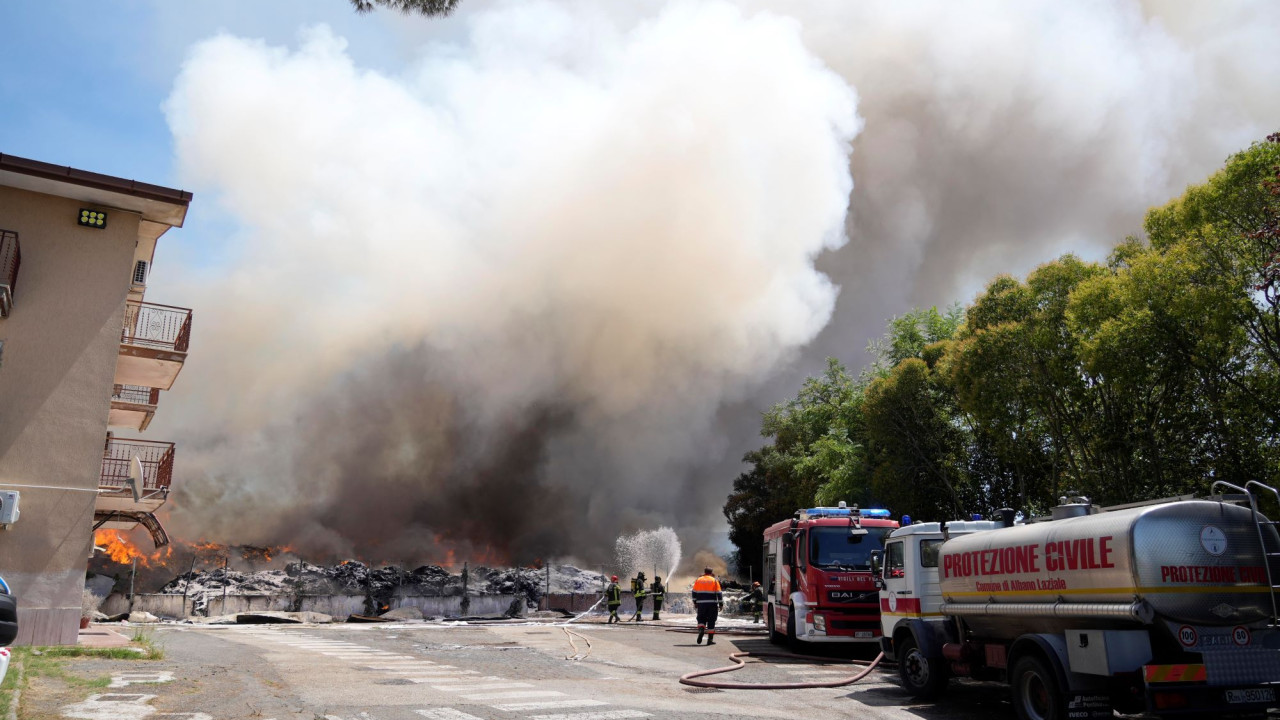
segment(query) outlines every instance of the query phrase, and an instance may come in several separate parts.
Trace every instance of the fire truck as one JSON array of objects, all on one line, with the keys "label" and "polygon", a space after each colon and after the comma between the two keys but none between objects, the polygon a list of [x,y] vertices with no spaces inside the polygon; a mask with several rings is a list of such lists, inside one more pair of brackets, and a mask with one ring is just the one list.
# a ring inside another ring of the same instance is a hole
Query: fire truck
[{"label": "fire truck", "polygon": [[880,636],[880,605],[872,574],[873,562],[883,552],[883,538],[899,525],[885,509],[850,507],[841,501],[838,507],[816,507],[797,511],[794,518],[777,523],[764,531],[764,567],[763,582],[766,592],[766,616],[771,641],[796,646],[803,642],[875,642]]},{"label": "fire truck", "polygon": [[1280,579],[1280,534],[1258,507],[1264,498],[1280,499],[1275,489],[1253,481],[1241,487],[1217,481],[1206,499],[1183,498],[1098,509],[1083,497],[1063,497],[1051,516],[1017,524],[1013,510],[1001,510],[1001,519],[907,524],[889,536],[877,575],[883,627],[882,650],[897,661],[904,689],[917,698],[936,697],[956,676],[1009,683],[1016,712],[1021,720],[1111,719],[1113,710],[1171,715],[1199,713],[1256,714],[1280,705],[1280,619],[1277,612],[1277,583]]}]

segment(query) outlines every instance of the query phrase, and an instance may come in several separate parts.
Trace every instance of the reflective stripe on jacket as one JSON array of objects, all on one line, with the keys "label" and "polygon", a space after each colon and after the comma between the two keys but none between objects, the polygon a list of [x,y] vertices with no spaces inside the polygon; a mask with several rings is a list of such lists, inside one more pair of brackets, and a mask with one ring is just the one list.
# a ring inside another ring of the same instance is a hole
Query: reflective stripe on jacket
[{"label": "reflective stripe on jacket", "polygon": [[712,603],[719,604],[723,602],[722,590],[719,582],[712,575],[703,575],[694,582],[692,590],[693,599],[696,604]]},{"label": "reflective stripe on jacket", "polygon": [[606,591],[607,603],[609,605],[620,605],[621,601],[621,588],[615,583],[610,585],[609,585]]}]

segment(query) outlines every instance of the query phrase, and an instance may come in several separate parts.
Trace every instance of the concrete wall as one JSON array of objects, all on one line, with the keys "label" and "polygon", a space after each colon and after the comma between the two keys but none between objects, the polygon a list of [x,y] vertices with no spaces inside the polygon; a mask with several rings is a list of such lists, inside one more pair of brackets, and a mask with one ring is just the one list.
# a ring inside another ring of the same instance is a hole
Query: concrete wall
[{"label": "concrete wall", "polygon": [[[249,595],[228,595],[224,608],[222,596],[210,597],[207,607],[210,616],[250,612],[295,610],[294,598],[287,596]],[[365,596],[326,595],[302,598],[300,610],[327,614],[341,621],[351,614],[365,614]],[[133,610],[150,612],[158,617],[180,619],[191,613],[194,603],[192,598],[186,598],[185,608],[182,595],[156,594],[139,594],[134,597]],[[416,607],[429,617],[457,616],[461,614],[461,596],[406,596],[392,600],[390,608]],[[470,596],[469,615],[499,615],[506,611],[515,597],[511,595]],[[129,598],[115,592],[105,600],[100,610],[107,615],[117,615],[129,610]]]},{"label": "concrete wall", "polygon": [[[21,519],[8,530],[0,531],[0,570],[19,602],[19,644],[63,644],[76,642],[85,569],[91,546],[91,529],[124,309],[140,219],[130,211],[110,211],[105,230],[77,226],[78,201],[0,186],[0,228],[19,232],[22,257],[11,316],[0,320],[0,338],[4,343],[0,367],[0,489],[17,489],[21,494]],[[34,485],[42,488],[8,488],[11,484]]]}]

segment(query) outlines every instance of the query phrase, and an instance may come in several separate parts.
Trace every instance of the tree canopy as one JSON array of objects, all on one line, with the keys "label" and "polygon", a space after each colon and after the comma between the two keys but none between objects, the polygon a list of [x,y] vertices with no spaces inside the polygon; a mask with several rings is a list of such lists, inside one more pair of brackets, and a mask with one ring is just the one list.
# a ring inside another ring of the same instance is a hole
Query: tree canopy
[{"label": "tree canopy", "polygon": [[453,12],[462,0],[350,0],[353,7],[358,13],[366,13],[371,12],[377,7],[400,11],[406,14],[417,14],[430,17],[446,16]]},{"label": "tree canopy", "polygon": [[1082,492],[1103,505],[1204,491],[1212,481],[1280,478],[1280,170],[1279,133],[1229,158],[1223,169],[1145,217],[1145,240],[1130,237],[1117,244],[1106,262],[1087,262],[1069,254],[1040,266],[1024,279],[998,275],[967,308],[914,310],[890,321],[885,335],[870,345],[873,361],[856,379],[833,359],[823,375],[806,381],[797,396],[763,414],[762,435],[770,441],[743,459],[751,468],[740,476],[724,509],[742,565],[758,566],[763,528],[812,503],[874,503],[920,519],[948,519],[1010,506],[1031,516],[1045,512],[1067,491]]}]

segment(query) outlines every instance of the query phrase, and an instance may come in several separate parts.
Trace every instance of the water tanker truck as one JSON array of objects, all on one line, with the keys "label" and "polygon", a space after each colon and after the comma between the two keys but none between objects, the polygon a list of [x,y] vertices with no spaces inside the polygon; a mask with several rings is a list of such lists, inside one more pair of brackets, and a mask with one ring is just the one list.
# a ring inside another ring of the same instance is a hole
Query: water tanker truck
[{"label": "water tanker truck", "polygon": [[1207,499],[1176,499],[1099,510],[1083,497],[1064,497],[1050,517],[1018,524],[1012,510],[1001,511],[1001,519],[907,524],[889,535],[877,574],[882,616],[882,649],[897,660],[903,687],[916,698],[937,697],[953,676],[1004,682],[1011,686],[1014,708],[1020,720],[1053,720],[1112,717],[1113,710],[1174,715],[1201,713],[1256,714],[1280,706],[1280,621],[1276,608],[1280,577],[1280,539],[1276,525],[1258,510],[1264,497],[1280,501],[1276,490],[1253,481],[1243,487],[1217,482]]}]

